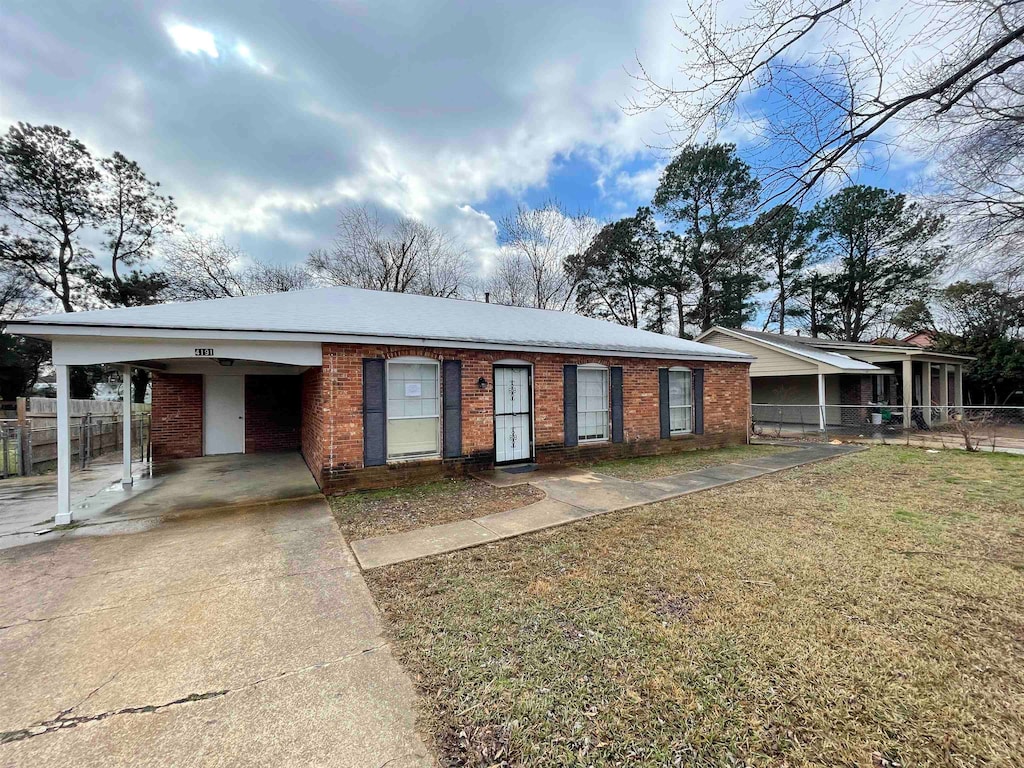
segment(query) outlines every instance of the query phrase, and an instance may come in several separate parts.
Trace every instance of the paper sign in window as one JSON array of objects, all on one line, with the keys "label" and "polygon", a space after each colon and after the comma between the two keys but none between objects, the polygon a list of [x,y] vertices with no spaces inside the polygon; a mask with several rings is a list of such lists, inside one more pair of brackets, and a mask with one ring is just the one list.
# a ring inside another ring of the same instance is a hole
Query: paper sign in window
[{"label": "paper sign in window", "polygon": [[422,397],[422,386],[421,382],[405,382],[405,397]]}]

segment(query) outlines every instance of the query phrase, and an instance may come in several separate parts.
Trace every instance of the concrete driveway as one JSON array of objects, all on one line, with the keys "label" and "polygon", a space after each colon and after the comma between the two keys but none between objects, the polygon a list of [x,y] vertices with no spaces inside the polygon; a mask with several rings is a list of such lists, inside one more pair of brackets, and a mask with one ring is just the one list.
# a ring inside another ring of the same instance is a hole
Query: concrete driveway
[{"label": "concrete driveway", "polygon": [[399,768],[434,764],[414,727],[415,691],[382,637],[376,607],[322,497],[170,518],[140,533],[55,539],[0,551],[0,766],[366,766]]}]

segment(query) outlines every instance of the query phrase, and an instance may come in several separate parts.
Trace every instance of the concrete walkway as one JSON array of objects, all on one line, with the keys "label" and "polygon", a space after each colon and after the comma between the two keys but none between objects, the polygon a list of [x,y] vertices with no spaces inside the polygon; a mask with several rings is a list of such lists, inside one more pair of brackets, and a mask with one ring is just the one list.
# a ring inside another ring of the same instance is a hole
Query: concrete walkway
[{"label": "concrete walkway", "polygon": [[521,508],[457,522],[352,542],[351,546],[362,568],[369,569],[472,547],[615,511],[666,500],[865,449],[860,446],[820,444],[787,444],[793,451],[753,459],[740,463],[730,463],[642,482],[631,482],[595,472],[564,468],[519,474],[498,470],[475,475],[481,479],[502,487],[529,483],[544,492],[546,499]]},{"label": "concrete walkway", "polygon": [[[176,515],[138,534],[40,539],[0,554],[0,768],[27,766],[255,766],[426,767],[434,762],[415,729],[415,689],[392,654],[371,596],[322,496],[314,499]],[[167,502],[167,488],[156,495]]]}]

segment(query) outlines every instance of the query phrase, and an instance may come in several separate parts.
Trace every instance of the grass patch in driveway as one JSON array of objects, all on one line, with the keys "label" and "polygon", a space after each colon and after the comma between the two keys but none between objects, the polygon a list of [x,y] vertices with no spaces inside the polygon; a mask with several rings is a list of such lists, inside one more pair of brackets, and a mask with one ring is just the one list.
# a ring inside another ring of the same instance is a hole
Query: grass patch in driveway
[{"label": "grass patch in driveway", "polygon": [[724,464],[742,462],[773,454],[792,452],[799,449],[783,446],[753,444],[702,450],[687,451],[675,454],[611,460],[596,463],[590,466],[591,470],[621,479],[632,481],[641,481],[659,478],[674,474],[703,469]]},{"label": "grass patch in driveway", "polygon": [[526,485],[503,488],[497,488],[477,479],[459,479],[331,497],[330,502],[333,513],[345,537],[352,541],[468,519],[524,506],[544,498],[542,492]]},{"label": "grass patch in driveway", "polygon": [[419,682],[423,726],[432,734],[444,765],[843,766],[1023,766],[1024,751],[1024,458],[878,446],[862,453],[458,553],[391,566],[366,574],[400,657]]}]

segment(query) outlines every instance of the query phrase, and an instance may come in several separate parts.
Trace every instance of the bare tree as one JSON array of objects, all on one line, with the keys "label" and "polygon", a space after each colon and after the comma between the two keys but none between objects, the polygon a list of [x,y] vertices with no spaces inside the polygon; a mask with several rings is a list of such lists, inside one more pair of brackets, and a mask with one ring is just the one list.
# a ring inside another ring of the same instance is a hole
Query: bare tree
[{"label": "bare tree", "polygon": [[448,234],[438,228],[410,218],[401,218],[393,223],[387,222],[375,207],[355,206],[340,211],[337,236],[331,248],[314,250],[307,259],[308,269],[318,283],[333,285],[349,285],[362,288],[399,292],[407,292],[444,297],[458,296],[467,288],[470,272],[468,252],[452,240]]},{"label": "bare tree", "polygon": [[169,282],[167,293],[170,299],[185,301],[222,298],[246,295],[242,274],[245,260],[244,254],[237,248],[229,245],[223,240],[189,232],[185,232],[168,247],[166,257]]},{"label": "bare tree", "polygon": [[[755,125],[762,140],[759,151],[770,202],[792,202],[833,175],[845,181],[850,168],[884,163],[895,137],[913,138],[922,130],[943,131],[949,124],[974,115],[1000,122],[1019,120],[1023,91],[1016,86],[1024,61],[1024,8],[1015,0],[920,0],[889,6],[864,0],[752,0],[747,17],[735,22],[716,18],[718,3],[708,0],[690,6],[685,24],[676,23],[686,61],[680,69],[683,85],[663,81],[639,64],[638,94],[626,109],[635,112],[666,108],[672,116],[670,126],[682,145],[739,120]],[[757,113],[746,108],[756,94]]]},{"label": "bare tree", "polygon": [[303,264],[272,265],[255,260],[241,271],[240,280],[247,294],[267,294],[308,289],[314,286],[313,279]]},{"label": "bare tree", "polygon": [[165,298],[180,301],[190,301],[282,292],[310,288],[314,283],[302,265],[272,265],[250,258],[239,249],[220,238],[209,237],[186,231],[169,246],[166,253],[168,286],[165,292]]},{"label": "bare tree", "polygon": [[0,321],[6,321],[35,313],[39,308],[39,289],[35,284],[23,275],[13,270],[5,269],[0,271]]},{"label": "bare tree", "polygon": [[540,308],[564,310],[574,300],[578,276],[564,268],[568,259],[585,251],[600,229],[599,223],[584,212],[570,214],[556,201],[549,201],[539,208],[533,209],[520,205],[514,213],[504,217],[498,223],[501,248],[494,274],[495,297],[510,299],[507,303]]}]

